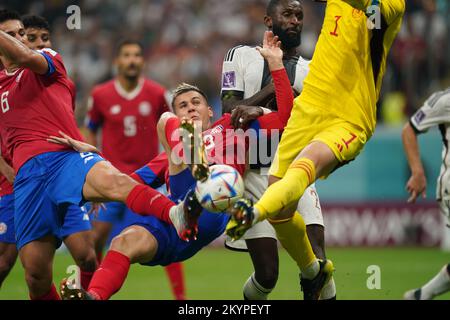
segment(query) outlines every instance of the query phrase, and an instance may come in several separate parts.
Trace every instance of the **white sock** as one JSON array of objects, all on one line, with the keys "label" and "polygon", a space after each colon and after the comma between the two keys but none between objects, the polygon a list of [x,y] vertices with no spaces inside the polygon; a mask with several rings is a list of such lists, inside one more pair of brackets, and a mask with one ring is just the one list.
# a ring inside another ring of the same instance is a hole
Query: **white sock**
[{"label": "white sock", "polygon": [[421,288],[421,299],[428,300],[433,298],[450,290],[450,276],[447,270],[447,265],[445,265],[434,278],[433,278]]},{"label": "white sock", "polygon": [[243,289],[243,293],[246,300],[267,300],[268,296],[273,289],[274,288],[268,289],[261,286],[256,280],[254,272],[248,279],[244,285]]},{"label": "white sock", "polygon": [[324,286],[321,293],[320,300],[323,300],[330,299],[336,296],[336,288],[335,284],[334,279],[332,276],[328,283]]},{"label": "white sock", "polygon": [[301,274],[303,278],[310,280],[314,279],[316,277],[320,270],[320,266],[319,261],[317,258],[314,262],[309,265],[306,269],[301,271]]}]

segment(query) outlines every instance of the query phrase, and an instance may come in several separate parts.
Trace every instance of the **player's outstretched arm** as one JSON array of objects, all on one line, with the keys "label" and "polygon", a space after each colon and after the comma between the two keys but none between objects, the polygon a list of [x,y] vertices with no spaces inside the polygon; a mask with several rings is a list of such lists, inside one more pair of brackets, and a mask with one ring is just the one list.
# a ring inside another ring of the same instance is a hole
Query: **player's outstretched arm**
[{"label": "player's outstretched arm", "polygon": [[263,47],[257,47],[257,49],[268,63],[272,76],[275,88],[275,93],[278,110],[277,115],[282,124],[282,128],[285,127],[290,116],[293,105],[294,97],[288,76],[283,64],[282,57],[283,59],[283,52],[281,49],[281,43],[276,35],[274,35],[272,31],[265,31],[263,42]]},{"label": "player's outstretched arm", "polygon": [[60,136],[51,136],[46,140],[49,142],[53,143],[67,146],[73,148],[75,151],[83,153],[89,152],[96,153],[100,154],[100,152],[96,147],[92,145],[72,138],[63,132],[59,131]]},{"label": "player's outstretched arm", "polygon": [[6,57],[9,60],[20,67],[28,68],[34,72],[42,75],[47,73],[49,68],[48,63],[44,56],[37,52],[30,49],[22,43],[13,37],[12,37],[3,31],[0,30],[0,53]]},{"label": "player's outstretched arm", "polygon": [[256,49],[263,57],[268,63],[270,71],[280,70],[285,68],[282,61],[283,56],[283,52],[281,48],[281,40],[280,42],[277,35],[276,37],[272,31],[265,31],[263,41],[263,47],[258,46]]},{"label": "player's outstretched arm", "polygon": [[14,182],[15,178],[15,173],[13,168],[6,162],[2,156],[0,156],[0,174],[4,176],[11,184]]},{"label": "player's outstretched arm", "polygon": [[424,199],[426,196],[426,186],[427,182],[422,162],[420,158],[420,153],[416,134],[409,122],[404,127],[402,131],[402,140],[409,166],[411,170],[411,176],[408,181],[406,185],[406,189],[410,195],[408,202],[414,203],[418,196],[421,195]]},{"label": "player's outstretched arm", "polygon": [[265,106],[272,98],[274,94],[274,86],[272,83],[267,85],[258,92],[252,96],[246,99],[243,99],[243,93],[238,93],[234,91],[229,91],[225,92],[222,96],[222,113],[232,113],[235,108],[239,106]]}]

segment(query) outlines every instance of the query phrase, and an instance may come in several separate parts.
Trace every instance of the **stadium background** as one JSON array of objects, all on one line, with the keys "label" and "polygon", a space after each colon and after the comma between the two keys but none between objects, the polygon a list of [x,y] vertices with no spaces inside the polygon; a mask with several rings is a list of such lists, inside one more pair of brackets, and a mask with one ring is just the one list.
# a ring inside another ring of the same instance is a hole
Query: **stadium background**
[{"label": "stadium background", "polygon": [[[440,134],[435,130],[419,138],[428,179],[427,199],[413,205],[406,205],[407,194],[404,187],[409,175],[408,167],[403,152],[400,135],[402,125],[432,92],[450,86],[450,3],[446,0],[408,0],[403,26],[391,52],[378,110],[379,125],[376,133],[362,154],[355,162],[339,171],[328,180],[317,182],[324,212],[327,242],[331,248],[328,253],[337,266],[338,297],[348,299],[399,299],[405,290],[421,284],[435,273],[447,261],[450,242],[435,201],[435,182],[440,168],[442,144]],[[90,88],[114,75],[112,64],[115,43],[125,37],[141,40],[145,47],[146,74],[170,89],[183,81],[197,84],[206,91],[215,110],[216,116],[220,115],[220,77],[222,60],[228,49],[239,44],[259,44],[264,27],[262,21],[267,0],[138,0],[130,1],[108,0],[73,1],[52,0],[36,1],[27,0],[15,1],[2,1],[0,7],[18,10],[21,14],[31,13],[43,15],[51,22],[53,46],[62,54],[69,74],[77,86],[77,121],[82,127],[86,110],[86,103]],[[222,250],[222,239],[214,243],[215,249],[206,250],[186,263],[188,297],[194,299],[241,299],[241,286],[252,269],[248,255]],[[170,299],[171,297],[162,268],[143,268],[133,267],[126,285],[116,297],[123,299]],[[304,0],[305,15],[301,49],[304,57],[311,58],[321,26],[324,6]],[[282,250],[280,279],[272,297],[276,299],[299,299],[296,269]],[[22,267],[19,262],[0,291],[0,299],[27,299]],[[369,290],[366,285],[369,265],[380,265],[382,280],[381,289]],[[67,8],[74,4],[81,8],[81,30],[68,30],[66,23],[68,17]],[[55,263],[55,279],[63,278],[66,267],[72,262],[62,250]]]}]

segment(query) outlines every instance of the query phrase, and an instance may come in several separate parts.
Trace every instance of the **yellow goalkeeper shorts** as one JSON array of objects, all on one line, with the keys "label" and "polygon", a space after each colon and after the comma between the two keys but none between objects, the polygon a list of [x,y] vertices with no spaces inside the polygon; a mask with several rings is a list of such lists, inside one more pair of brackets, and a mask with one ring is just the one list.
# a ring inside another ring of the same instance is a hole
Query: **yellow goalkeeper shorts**
[{"label": "yellow goalkeeper shorts", "polygon": [[361,128],[337,116],[332,114],[321,108],[308,105],[301,101],[299,104],[294,104],[291,116],[284,131],[271,167],[269,173],[277,177],[282,178],[291,164],[298,156],[303,149],[312,142],[319,141],[325,143],[333,152],[340,163],[340,166],[345,164],[354,159],[360,152],[369,138],[365,131]]}]

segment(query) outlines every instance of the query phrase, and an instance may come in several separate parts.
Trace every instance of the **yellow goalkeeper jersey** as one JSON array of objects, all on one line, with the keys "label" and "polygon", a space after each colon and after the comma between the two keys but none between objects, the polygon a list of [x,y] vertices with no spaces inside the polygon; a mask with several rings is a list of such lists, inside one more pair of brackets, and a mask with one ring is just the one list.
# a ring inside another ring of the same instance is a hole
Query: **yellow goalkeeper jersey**
[{"label": "yellow goalkeeper jersey", "polygon": [[376,122],[376,105],[379,95],[383,76],[385,72],[387,56],[395,37],[400,29],[403,15],[405,10],[405,0],[328,0],[323,25],[310,66],[310,70],[304,82],[304,86],[301,96],[295,100],[294,105],[303,104],[321,108],[326,112],[333,113],[347,121],[364,129],[369,136],[374,133]]}]

